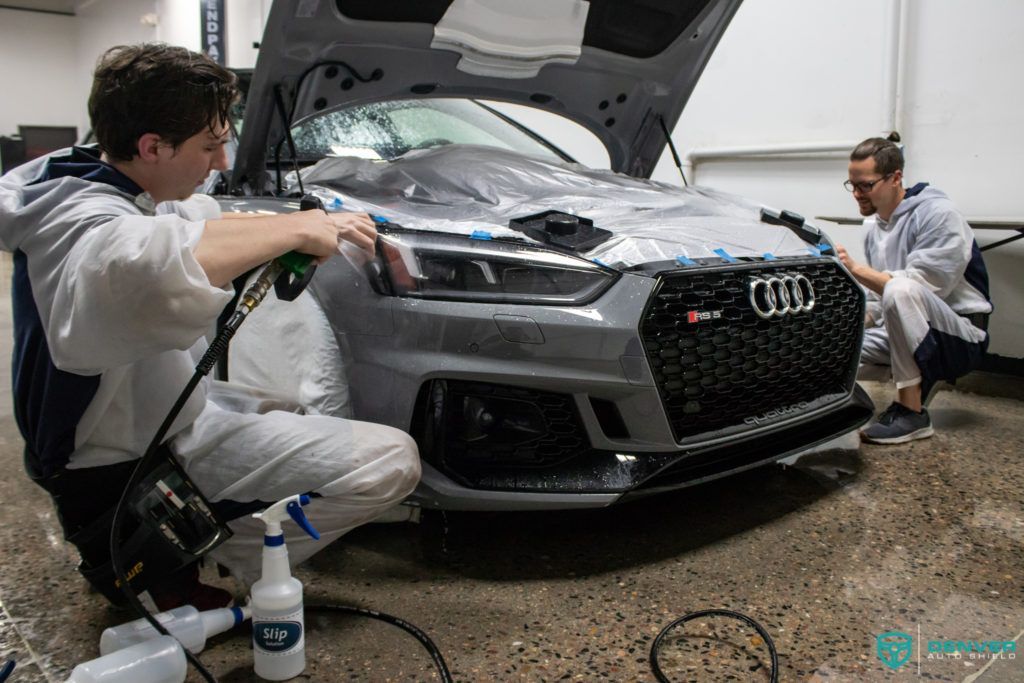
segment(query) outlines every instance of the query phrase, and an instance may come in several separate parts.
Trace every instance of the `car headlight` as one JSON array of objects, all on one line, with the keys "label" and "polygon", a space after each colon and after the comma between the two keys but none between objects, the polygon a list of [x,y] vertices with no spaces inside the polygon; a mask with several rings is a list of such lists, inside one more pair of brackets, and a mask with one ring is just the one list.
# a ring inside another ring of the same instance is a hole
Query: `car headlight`
[{"label": "car headlight", "polygon": [[512,302],[542,305],[583,305],[595,300],[617,279],[619,273],[581,258],[512,241],[481,240],[453,234],[402,230],[387,230],[380,233],[378,247],[384,266],[383,274],[394,296],[480,302]]}]

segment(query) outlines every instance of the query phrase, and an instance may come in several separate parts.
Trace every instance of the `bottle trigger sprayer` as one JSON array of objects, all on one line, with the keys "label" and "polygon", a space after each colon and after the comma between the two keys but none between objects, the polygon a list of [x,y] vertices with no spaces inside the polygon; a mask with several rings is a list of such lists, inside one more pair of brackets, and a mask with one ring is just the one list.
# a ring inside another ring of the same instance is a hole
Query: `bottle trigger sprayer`
[{"label": "bottle trigger sprayer", "polygon": [[291,576],[287,550],[281,525],[289,517],[314,539],[319,540],[320,536],[305,517],[301,507],[310,503],[310,496],[303,494],[283,499],[253,517],[266,523],[262,561],[262,577],[251,588],[251,598],[255,672],[260,678],[276,681],[287,680],[300,674],[305,668],[302,582]]}]

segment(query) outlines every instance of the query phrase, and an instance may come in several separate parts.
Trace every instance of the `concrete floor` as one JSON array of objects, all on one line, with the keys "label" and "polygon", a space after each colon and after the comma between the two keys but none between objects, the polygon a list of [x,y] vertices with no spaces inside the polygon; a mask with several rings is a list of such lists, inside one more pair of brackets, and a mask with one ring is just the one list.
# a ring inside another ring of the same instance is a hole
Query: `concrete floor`
[{"label": "concrete floor", "polygon": [[[931,405],[937,435],[906,446],[836,450],[805,457],[792,467],[768,467],[703,486],[604,510],[518,514],[455,514],[426,516],[421,524],[377,524],[357,530],[299,568],[307,600],[361,605],[401,616],[425,630],[441,648],[457,681],[653,680],[646,658],[652,639],[671,620],[696,609],[725,608],[744,612],[764,625],[776,643],[782,681],[1024,681],[1024,659],[927,658],[930,641],[1020,641],[1024,625],[1024,406],[1020,380],[972,378],[967,387],[985,384],[992,395],[943,391]],[[12,682],[63,681],[76,663],[95,657],[101,629],[127,619],[91,593],[75,570],[77,555],[63,540],[47,495],[28,481],[21,467],[21,441],[13,421],[7,374],[2,372],[0,404],[0,492],[0,662],[18,660]],[[429,659],[414,640],[392,627],[363,619],[308,614],[306,681],[436,681]],[[692,623],[664,649],[664,671],[675,681],[768,681],[767,651],[751,630],[718,618]],[[210,643],[201,658],[222,682],[254,681],[246,632]],[[915,638],[912,659],[894,672],[876,656],[876,635],[889,631],[905,632]],[[0,355],[9,355],[10,313],[5,283],[0,294]],[[868,386],[880,408],[889,402],[886,386]],[[1,281],[9,281],[9,257],[0,261]]]}]

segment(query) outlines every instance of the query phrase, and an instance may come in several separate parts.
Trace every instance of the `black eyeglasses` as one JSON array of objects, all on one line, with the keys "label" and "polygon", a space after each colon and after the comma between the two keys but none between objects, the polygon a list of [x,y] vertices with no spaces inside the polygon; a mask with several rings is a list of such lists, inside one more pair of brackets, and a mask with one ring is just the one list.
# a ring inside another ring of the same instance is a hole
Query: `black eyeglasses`
[{"label": "black eyeglasses", "polygon": [[851,193],[858,189],[863,194],[867,194],[880,182],[892,176],[894,173],[889,173],[873,181],[865,181],[855,182],[851,180],[848,180],[843,183],[844,188]]}]

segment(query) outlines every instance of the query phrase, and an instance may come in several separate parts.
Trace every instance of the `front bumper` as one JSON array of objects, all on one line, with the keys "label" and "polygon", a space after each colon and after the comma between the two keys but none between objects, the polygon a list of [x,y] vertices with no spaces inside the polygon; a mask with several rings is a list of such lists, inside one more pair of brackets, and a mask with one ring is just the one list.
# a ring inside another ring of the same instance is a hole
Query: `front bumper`
[{"label": "front bumper", "polygon": [[486,477],[476,481],[472,487],[457,482],[426,463],[421,483],[408,501],[429,508],[456,510],[530,510],[602,507],[619,501],[692,486],[778,461],[828,442],[864,425],[873,416],[873,403],[863,390],[857,385],[848,399],[810,418],[804,416],[745,437],[683,451],[656,453],[629,453],[606,451],[590,451],[584,456],[553,469],[531,469],[488,470]]},{"label": "front bumper", "polygon": [[[750,323],[739,293],[743,280],[721,281],[721,268],[701,269],[660,278],[625,273],[602,297],[587,306],[544,306],[525,304],[487,304],[380,296],[359,275],[336,258],[321,268],[313,287],[350,365],[350,394],[357,418],[387,424],[409,431],[419,443],[424,465],[424,479],[411,500],[425,507],[448,509],[532,509],[604,506],[628,496],[691,485],[768,463],[811,448],[856,429],[873,415],[870,400],[852,383],[859,348],[862,294],[850,283],[848,295],[830,284],[834,299],[855,302],[843,312],[842,350],[829,354],[831,374],[820,372],[810,345],[775,354],[788,340],[813,339],[837,327],[827,320]],[[663,325],[678,317],[675,301],[687,308],[689,294],[662,284],[693,273],[724,309],[720,321],[687,329],[685,334],[701,340],[690,362],[682,342],[676,355]],[[818,376],[833,378],[817,393],[805,395],[787,384],[775,404],[746,396],[770,396],[773,379],[791,373],[805,387]],[[692,396],[700,396],[702,413],[713,417],[729,410],[734,416],[704,432],[686,431]],[[743,264],[728,269],[746,275],[753,269],[833,268],[831,259],[804,259],[777,264]],[[766,352],[771,358],[763,370],[742,378]],[[739,334],[754,340],[756,353],[745,353]],[[813,315],[825,315],[829,308],[822,303]]]}]

